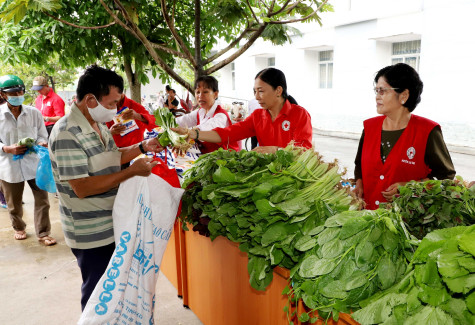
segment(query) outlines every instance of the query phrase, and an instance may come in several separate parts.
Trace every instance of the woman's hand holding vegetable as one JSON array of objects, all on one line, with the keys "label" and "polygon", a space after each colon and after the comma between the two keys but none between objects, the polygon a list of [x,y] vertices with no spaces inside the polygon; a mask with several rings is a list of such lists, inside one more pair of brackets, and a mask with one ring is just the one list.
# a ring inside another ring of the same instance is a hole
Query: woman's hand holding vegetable
[{"label": "woman's hand holding vegetable", "polygon": [[272,154],[276,152],[279,148],[278,146],[259,146],[251,150],[259,153],[268,154]]},{"label": "woman's hand holding vegetable", "polygon": [[363,188],[363,182],[361,178],[356,180],[355,189],[353,190],[355,194],[358,198],[363,198],[363,193],[364,195]]},{"label": "woman's hand holding vegetable", "polygon": [[389,202],[391,202],[394,195],[398,193],[398,188],[399,186],[403,186],[408,182],[399,182],[391,185],[384,191],[381,192],[384,198]]}]

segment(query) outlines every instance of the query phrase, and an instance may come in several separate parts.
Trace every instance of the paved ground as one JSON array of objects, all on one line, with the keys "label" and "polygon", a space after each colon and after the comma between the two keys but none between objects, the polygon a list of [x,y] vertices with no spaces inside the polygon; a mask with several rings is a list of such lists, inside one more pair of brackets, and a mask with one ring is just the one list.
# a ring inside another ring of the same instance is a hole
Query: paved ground
[{"label": "paved ground", "polygon": [[[60,223],[57,200],[50,194],[52,233],[59,243],[51,247],[45,247],[39,244],[34,232],[33,219],[33,199],[30,188],[26,186],[24,197],[24,219],[27,224],[28,239],[21,241],[14,240],[10,220],[6,209],[0,208],[0,325],[64,325],[75,324],[81,315],[80,304],[80,287],[82,282],[79,269],[74,256],[65,244]],[[181,299],[177,298],[177,291],[164,275],[160,274],[157,285],[156,296],[157,306],[155,312],[155,324],[176,325],[202,325],[199,319],[188,309],[183,308]]]},{"label": "paved ground", "polygon": [[[8,215],[5,209],[0,208],[0,325],[56,325],[75,324],[80,315],[80,290],[81,280],[79,270],[74,257],[65,243],[60,224],[57,200],[50,195],[51,209],[52,234],[58,241],[58,245],[51,247],[43,247],[37,242],[32,223],[33,198],[27,185],[24,198],[25,220],[27,224],[28,239],[23,241],[17,241],[13,239],[13,234]],[[178,324],[191,325],[197,325],[202,324],[190,310],[184,309],[175,289],[165,277],[161,274],[157,286],[157,294],[156,323],[168,325]],[[330,161],[336,158],[340,161],[341,165],[348,168],[352,178],[353,172],[353,162],[359,141],[348,136],[342,137],[333,137],[317,133],[314,138],[316,149],[323,155],[325,160]],[[458,173],[468,180],[475,180],[474,160],[475,156],[475,150],[466,148],[458,148],[450,147],[454,163]]]}]

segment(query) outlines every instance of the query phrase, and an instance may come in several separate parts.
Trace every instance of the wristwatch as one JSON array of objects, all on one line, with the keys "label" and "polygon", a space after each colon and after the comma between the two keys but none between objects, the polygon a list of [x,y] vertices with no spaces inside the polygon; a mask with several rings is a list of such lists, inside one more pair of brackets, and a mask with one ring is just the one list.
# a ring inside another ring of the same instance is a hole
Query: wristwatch
[{"label": "wristwatch", "polygon": [[140,151],[142,154],[146,154],[146,152],[143,146],[143,142],[140,142],[139,146],[138,146]]}]

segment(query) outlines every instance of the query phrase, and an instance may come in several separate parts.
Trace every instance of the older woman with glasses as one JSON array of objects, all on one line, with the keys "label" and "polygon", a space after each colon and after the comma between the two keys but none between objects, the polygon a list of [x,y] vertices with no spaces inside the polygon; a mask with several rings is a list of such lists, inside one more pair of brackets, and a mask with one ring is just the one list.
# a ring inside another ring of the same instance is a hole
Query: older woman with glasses
[{"label": "older woman with glasses", "polygon": [[365,200],[367,209],[377,209],[380,203],[390,201],[397,192],[399,187],[412,180],[443,179],[453,179],[455,175],[455,170],[449,153],[443,138],[440,125],[428,119],[411,114],[421,99],[423,84],[417,72],[407,64],[399,63],[384,68],[377,72],[374,80],[377,112],[382,115],[364,121],[364,128],[360,141],[355,161],[356,194]]}]

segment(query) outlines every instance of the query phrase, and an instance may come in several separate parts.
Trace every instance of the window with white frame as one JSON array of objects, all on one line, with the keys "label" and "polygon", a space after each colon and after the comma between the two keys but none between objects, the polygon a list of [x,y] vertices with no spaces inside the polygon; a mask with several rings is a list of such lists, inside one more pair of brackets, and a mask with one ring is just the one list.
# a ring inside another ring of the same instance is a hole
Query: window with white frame
[{"label": "window with white frame", "polygon": [[319,54],[319,88],[332,88],[333,78],[333,50],[329,50],[327,51],[320,51]]},{"label": "window with white frame", "polygon": [[231,64],[231,78],[232,78],[231,82],[232,86],[232,90],[235,90],[236,88],[236,84],[235,86],[236,81],[235,74],[235,64],[233,61]]},{"label": "window with white frame", "polygon": [[275,67],[275,57],[269,57],[267,60],[267,67]]},{"label": "window with white frame", "polygon": [[418,71],[419,67],[420,59],[421,44],[421,40],[413,40],[415,41],[397,42],[392,44],[392,54],[391,58],[392,60],[391,64],[401,63],[405,63],[409,65]]}]

